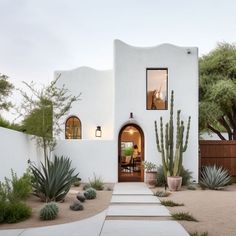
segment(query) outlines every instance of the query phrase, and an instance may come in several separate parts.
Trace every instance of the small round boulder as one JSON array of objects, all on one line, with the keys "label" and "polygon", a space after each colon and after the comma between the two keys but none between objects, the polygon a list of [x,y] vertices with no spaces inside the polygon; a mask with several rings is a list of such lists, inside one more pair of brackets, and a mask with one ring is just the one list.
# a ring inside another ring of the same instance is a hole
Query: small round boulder
[{"label": "small round boulder", "polygon": [[70,209],[74,211],[80,211],[84,209],[83,205],[79,202],[74,202],[71,206],[70,204]]},{"label": "small round boulder", "polygon": [[86,200],[85,196],[79,193],[78,193],[76,197],[77,197],[77,198],[80,202],[84,202]]}]

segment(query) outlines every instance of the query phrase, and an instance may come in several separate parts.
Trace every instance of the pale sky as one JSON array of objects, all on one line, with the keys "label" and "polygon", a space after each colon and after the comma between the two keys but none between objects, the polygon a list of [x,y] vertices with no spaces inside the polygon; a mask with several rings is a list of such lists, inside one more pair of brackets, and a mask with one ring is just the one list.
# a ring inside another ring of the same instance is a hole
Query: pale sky
[{"label": "pale sky", "polygon": [[0,0],[0,73],[7,74],[15,85],[20,87],[20,81],[33,81],[44,84],[52,80],[54,70],[68,70],[85,65],[100,69],[111,69],[113,62],[113,40],[118,39],[135,46],[152,46],[164,43],[170,43],[182,46],[195,46],[199,48],[199,55],[205,54],[214,48],[218,42],[224,41],[231,43],[236,42],[236,0],[230,0],[225,1],[217,0],[102,0]]}]

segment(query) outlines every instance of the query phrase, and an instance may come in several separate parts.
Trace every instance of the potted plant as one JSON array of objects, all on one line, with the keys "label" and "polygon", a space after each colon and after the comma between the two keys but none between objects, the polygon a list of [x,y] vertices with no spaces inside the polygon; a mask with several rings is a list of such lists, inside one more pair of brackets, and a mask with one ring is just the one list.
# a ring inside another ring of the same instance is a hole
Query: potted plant
[{"label": "potted plant", "polygon": [[134,150],[133,147],[127,147],[123,150],[123,154],[125,158],[121,161],[123,162],[126,162],[130,160],[131,160]]},{"label": "potted plant", "polygon": [[143,163],[144,168],[146,172],[145,182],[150,185],[153,186],[155,186],[157,182],[157,165],[151,162],[145,161]]},{"label": "potted plant", "polygon": [[133,147],[129,147],[125,148],[123,152],[126,157],[128,156],[132,156],[134,151]]},{"label": "potted plant", "polygon": [[[190,126],[191,117],[188,118],[187,129],[186,133],[185,142],[184,141],[184,130],[185,128],[183,120],[180,121],[180,110],[177,111],[176,129],[176,133],[174,135],[173,115],[174,97],[174,93],[172,90],[171,94],[170,115],[169,122],[166,123],[165,128],[165,133],[164,131],[162,117],[160,117],[160,133],[157,128],[157,123],[155,120],[155,126],[156,140],[157,148],[158,152],[160,152],[162,157],[163,171],[166,178],[168,186],[171,191],[176,191],[180,190],[182,183],[182,178],[180,175],[182,168],[183,154],[187,148]],[[174,137],[176,137],[175,143],[174,141]],[[174,149],[175,146],[175,151]]]}]

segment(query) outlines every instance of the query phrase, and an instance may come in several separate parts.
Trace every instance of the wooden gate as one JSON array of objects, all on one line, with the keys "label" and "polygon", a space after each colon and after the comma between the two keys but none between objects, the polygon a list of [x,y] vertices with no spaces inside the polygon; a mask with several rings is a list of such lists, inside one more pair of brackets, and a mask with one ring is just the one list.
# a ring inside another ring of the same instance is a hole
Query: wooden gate
[{"label": "wooden gate", "polygon": [[216,164],[218,166],[222,166],[229,171],[232,176],[236,176],[236,141],[222,141],[210,140],[212,141],[205,140],[201,140],[199,141],[200,151],[200,167],[206,166],[208,165],[212,165]]}]

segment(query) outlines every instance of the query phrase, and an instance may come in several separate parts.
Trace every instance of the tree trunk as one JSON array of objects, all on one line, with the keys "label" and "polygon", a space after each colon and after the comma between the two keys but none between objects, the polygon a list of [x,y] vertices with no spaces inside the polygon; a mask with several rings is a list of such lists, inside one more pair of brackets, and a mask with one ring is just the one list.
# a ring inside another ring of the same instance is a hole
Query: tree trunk
[{"label": "tree trunk", "polygon": [[236,140],[236,129],[233,129],[233,140]]},{"label": "tree trunk", "polygon": [[44,163],[46,167],[47,161],[47,147],[45,138],[43,138],[43,145],[44,159]]},{"label": "tree trunk", "polygon": [[220,124],[225,128],[228,134],[228,140],[232,140],[232,136],[233,138],[231,128],[230,126],[225,119],[223,115],[219,120]]},{"label": "tree trunk", "polygon": [[209,124],[207,124],[207,128],[211,130],[213,132],[218,135],[218,137],[222,140],[226,140],[222,134],[221,133],[221,132],[214,128]]}]

